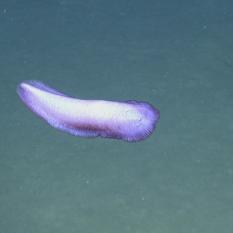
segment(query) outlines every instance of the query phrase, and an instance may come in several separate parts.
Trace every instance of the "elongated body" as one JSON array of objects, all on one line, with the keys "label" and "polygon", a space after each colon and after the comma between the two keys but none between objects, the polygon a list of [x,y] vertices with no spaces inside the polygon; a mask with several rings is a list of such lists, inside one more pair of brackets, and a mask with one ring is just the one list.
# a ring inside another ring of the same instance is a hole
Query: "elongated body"
[{"label": "elongated body", "polygon": [[121,139],[128,141],[137,141],[142,140],[149,136],[153,131],[159,118],[159,111],[146,102],[130,101],[119,102],[99,100],[82,100],[66,96],[56,90],[51,88],[40,82],[36,81],[25,81],[18,86],[17,91],[22,101],[36,114],[48,122],[51,126],[76,136],[89,137],[95,137],[99,136],[103,137]]}]

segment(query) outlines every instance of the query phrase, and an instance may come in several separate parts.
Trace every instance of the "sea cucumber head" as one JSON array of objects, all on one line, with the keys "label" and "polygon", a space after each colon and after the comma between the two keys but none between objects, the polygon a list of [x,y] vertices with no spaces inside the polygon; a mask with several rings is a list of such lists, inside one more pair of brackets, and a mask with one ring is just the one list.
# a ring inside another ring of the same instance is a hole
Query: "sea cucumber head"
[{"label": "sea cucumber head", "polygon": [[[121,136],[122,134],[122,139],[129,141],[139,141],[144,139],[151,135],[155,128],[160,116],[159,110],[155,108],[151,105],[145,102],[129,101],[128,102],[133,105],[134,111],[130,113],[132,115],[128,117],[128,122],[122,127]],[[133,114],[134,116],[133,118],[132,116]]]}]

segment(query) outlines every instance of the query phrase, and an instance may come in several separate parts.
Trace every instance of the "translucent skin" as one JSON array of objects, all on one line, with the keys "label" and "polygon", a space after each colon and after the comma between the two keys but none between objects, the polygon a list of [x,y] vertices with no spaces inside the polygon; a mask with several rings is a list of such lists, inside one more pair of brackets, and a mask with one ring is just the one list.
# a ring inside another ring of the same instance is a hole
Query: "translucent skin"
[{"label": "translucent skin", "polygon": [[76,136],[87,137],[100,137],[120,139],[127,141],[139,141],[148,137],[154,130],[159,119],[159,111],[149,104],[145,102],[133,101],[116,102],[112,101],[96,100],[82,100],[66,96],[56,90],[51,88],[40,82],[36,81],[25,81],[18,85],[17,92],[21,99],[27,107],[40,117],[49,123],[53,127]]}]

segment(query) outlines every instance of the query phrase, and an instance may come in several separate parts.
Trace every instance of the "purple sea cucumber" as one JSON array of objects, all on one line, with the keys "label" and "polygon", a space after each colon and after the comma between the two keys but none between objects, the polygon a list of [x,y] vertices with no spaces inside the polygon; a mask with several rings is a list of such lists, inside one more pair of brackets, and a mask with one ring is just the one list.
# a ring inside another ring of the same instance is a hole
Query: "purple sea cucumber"
[{"label": "purple sea cucumber", "polygon": [[17,88],[17,92],[22,100],[28,108],[55,128],[69,133],[76,136],[87,137],[102,137],[120,139],[127,141],[139,141],[148,137],[153,131],[159,119],[159,111],[149,104],[145,102],[131,101],[118,102],[101,100],[82,100],[67,96],[38,81],[26,81],[19,84]]}]

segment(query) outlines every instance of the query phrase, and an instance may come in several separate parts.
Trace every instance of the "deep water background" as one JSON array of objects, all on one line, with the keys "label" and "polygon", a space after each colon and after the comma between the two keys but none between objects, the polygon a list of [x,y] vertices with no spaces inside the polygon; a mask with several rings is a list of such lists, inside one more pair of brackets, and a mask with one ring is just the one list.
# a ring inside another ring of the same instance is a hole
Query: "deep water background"
[{"label": "deep water background", "polygon": [[[60,0],[42,1],[24,0],[20,1],[0,0],[0,101],[1,105],[0,116],[0,232],[5,233],[176,233],[233,233],[233,13],[233,0],[198,0],[194,1],[178,0],[143,1],[137,0]],[[156,132],[147,140],[137,143],[127,143],[122,141],[106,139],[86,139],[71,136],[53,129],[28,110],[21,102],[16,93],[16,87],[22,80],[39,80],[67,94],[84,99],[126,100],[131,99],[147,101],[160,109],[161,117]]]}]

